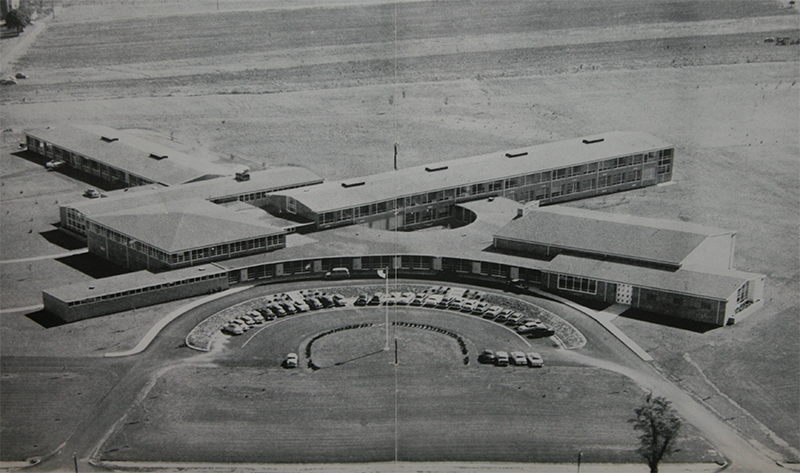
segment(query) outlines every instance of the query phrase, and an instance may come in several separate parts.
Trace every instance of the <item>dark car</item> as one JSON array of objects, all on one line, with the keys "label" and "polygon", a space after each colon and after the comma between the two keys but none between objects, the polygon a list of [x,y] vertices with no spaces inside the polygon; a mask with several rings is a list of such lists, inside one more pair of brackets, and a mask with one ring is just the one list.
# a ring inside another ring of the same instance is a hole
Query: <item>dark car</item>
[{"label": "dark car", "polygon": [[363,306],[367,305],[369,299],[369,295],[365,293],[361,293],[356,299],[354,303],[355,306]]},{"label": "dark car", "polygon": [[520,279],[511,279],[506,283],[505,288],[506,291],[521,294],[526,294],[531,292],[528,285],[527,281]]},{"label": "dark car", "polygon": [[325,295],[323,295],[316,298],[320,301],[320,302],[324,308],[326,308],[333,307],[335,304],[334,300],[331,296]]},{"label": "dark car", "polygon": [[368,305],[372,305],[372,306],[381,304],[381,296],[380,294],[376,294],[372,296],[372,298],[368,300]]},{"label": "dark car", "polygon": [[322,304],[317,298],[313,297],[309,297],[303,300],[312,310],[315,310],[323,308]]},{"label": "dark car", "polygon": [[478,360],[479,363],[486,364],[494,364],[495,360],[495,356],[493,351],[486,349],[488,350],[483,350],[483,352],[479,355]]}]

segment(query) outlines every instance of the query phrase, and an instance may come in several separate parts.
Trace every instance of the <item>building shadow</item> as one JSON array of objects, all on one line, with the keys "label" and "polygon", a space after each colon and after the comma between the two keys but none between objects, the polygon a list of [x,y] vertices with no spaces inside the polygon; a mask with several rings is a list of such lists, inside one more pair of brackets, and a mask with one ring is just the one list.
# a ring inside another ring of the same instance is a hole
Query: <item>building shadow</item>
[{"label": "building shadow", "polygon": [[681,329],[698,333],[704,333],[720,327],[718,325],[699,322],[686,319],[657,314],[639,309],[630,308],[619,316],[658,325]]},{"label": "building shadow", "polygon": [[63,325],[68,323],[56,315],[49,312],[44,309],[42,309],[35,312],[30,313],[25,315],[26,317],[35,322],[44,328],[47,329]]},{"label": "building shadow", "polygon": [[56,259],[55,260],[70,267],[95,279],[99,279],[129,273],[130,271],[123,267],[119,266],[90,253],[68,256]]},{"label": "building shadow", "polygon": [[86,244],[78,239],[58,229],[54,229],[44,232],[40,232],[40,234],[44,239],[53,244],[67,250],[75,250],[85,248]]}]

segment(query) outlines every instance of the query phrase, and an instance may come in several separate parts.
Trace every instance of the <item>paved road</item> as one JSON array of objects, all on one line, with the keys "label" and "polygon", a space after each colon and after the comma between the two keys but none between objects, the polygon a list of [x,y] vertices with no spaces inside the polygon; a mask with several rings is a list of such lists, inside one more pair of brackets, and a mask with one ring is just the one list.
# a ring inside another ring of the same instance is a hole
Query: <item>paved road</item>
[{"label": "paved road", "polygon": [[[4,373],[24,372],[34,366],[69,366],[82,369],[107,370],[115,374],[116,380],[56,451],[45,457],[34,469],[44,471],[62,471],[73,468],[73,452],[77,455],[81,470],[88,471],[96,468],[89,463],[125,416],[129,408],[141,401],[159,377],[171,369],[187,364],[204,362],[209,355],[187,349],[184,344],[185,336],[196,324],[225,307],[263,295],[287,291],[291,284],[270,286],[260,286],[213,301],[189,311],[167,325],[144,351],[134,356],[112,359],[95,357],[78,359],[10,357],[2,360]],[[587,346],[579,352],[567,351],[561,355],[575,362],[608,370],[627,376],[645,389],[671,399],[683,418],[696,427],[732,464],[728,471],[739,472],[765,472],[782,470],[698,402],[669,381],[606,331],[600,324],[575,310],[550,301],[519,296],[556,312],[579,329],[587,338]]]}]

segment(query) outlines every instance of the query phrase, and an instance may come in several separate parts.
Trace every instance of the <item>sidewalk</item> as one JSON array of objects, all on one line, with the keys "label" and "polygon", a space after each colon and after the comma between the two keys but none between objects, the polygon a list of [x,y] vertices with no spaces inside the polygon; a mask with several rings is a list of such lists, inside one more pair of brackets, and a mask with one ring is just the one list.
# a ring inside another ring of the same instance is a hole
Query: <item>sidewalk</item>
[{"label": "sidewalk", "polygon": [[643,360],[648,362],[654,359],[634,341],[611,322],[615,318],[629,307],[621,304],[614,304],[603,311],[599,312],[583,306],[560,296],[542,291],[534,288],[529,289],[536,295],[560,302],[591,317],[599,323]]}]

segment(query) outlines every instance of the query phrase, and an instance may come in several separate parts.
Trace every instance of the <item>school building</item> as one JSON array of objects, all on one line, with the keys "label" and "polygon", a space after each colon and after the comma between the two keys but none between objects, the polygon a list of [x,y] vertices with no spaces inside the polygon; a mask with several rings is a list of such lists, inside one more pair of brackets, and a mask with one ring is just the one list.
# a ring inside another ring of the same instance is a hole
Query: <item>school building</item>
[{"label": "school building", "polygon": [[275,193],[269,197],[267,208],[271,213],[313,224],[317,230],[352,224],[365,224],[372,228],[409,230],[442,223],[458,217],[456,203],[496,196],[522,202],[535,202],[546,205],[654,185],[672,180],[674,147],[652,135],[636,132],[611,132],[601,135],[569,140],[386,172],[359,178],[327,182],[318,186]]}]

